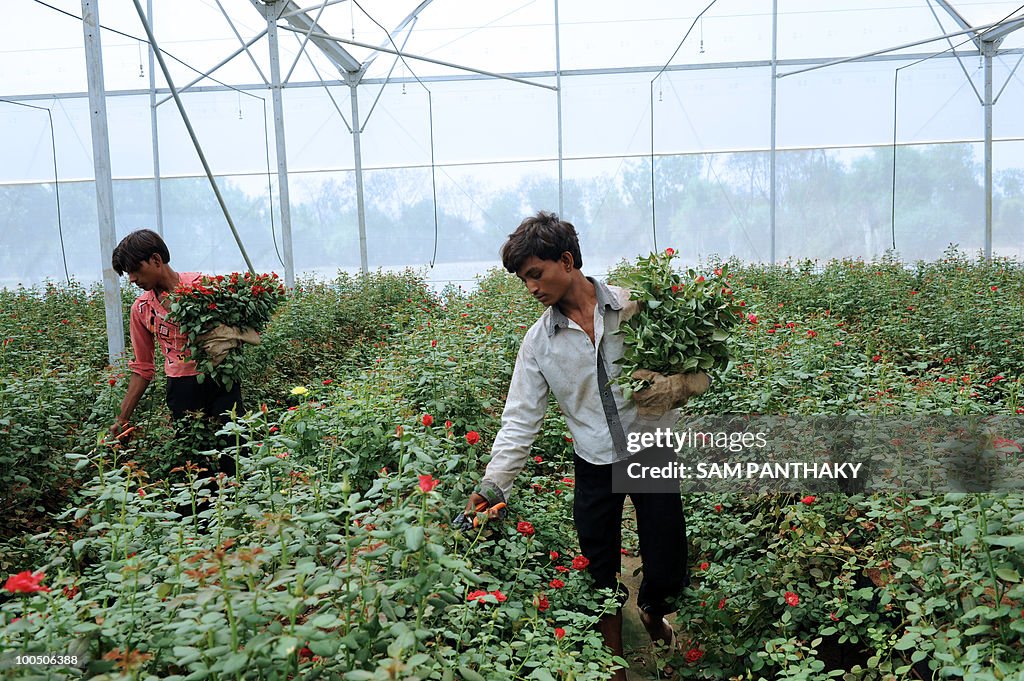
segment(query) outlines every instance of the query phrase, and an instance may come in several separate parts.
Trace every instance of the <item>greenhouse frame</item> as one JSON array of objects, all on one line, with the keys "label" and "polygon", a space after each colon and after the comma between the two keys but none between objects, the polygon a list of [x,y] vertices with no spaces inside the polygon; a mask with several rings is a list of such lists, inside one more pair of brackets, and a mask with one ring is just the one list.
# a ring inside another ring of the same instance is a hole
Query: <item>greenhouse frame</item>
[{"label": "greenhouse frame", "polygon": [[567,1],[457,5],[428,0],[375,7],[355,0],[312,3],[213,0],[181,3],[18,3],[11,26],[42,27],[8,39],[1,107],[7,161],[0,188],[9,194],[2,239],[6,285],[56,278],[104,279],[111,307],[111,352],[119,351],[116,277],[103,256],[126,231],[149,225],[175,243],[188,244],[204,271],[280,268],[291,285],[297,273],[410,265],[429,267],[435,281],[466,280],[490,266],[501,239],[522,216],[540,209],[555,210],[592,236],[591,261],[604,271],[620,258],[673,243],[690,263],[716,255],[773,263],[791,258],[876,257],[891,248],[907,260],[937,258],[948,245],[1015,257],[1022,253],[1022,132],[1021,11],[1013,2],[875,1],[860,3],[728,0],[679,5],[653,1],[629,5]]}]

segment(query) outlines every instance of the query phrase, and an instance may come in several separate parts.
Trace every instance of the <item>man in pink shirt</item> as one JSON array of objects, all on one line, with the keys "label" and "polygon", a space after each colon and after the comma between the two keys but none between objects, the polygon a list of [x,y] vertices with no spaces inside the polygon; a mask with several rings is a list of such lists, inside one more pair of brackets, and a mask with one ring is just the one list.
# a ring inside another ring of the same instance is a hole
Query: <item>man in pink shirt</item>
[{"label": "man in pink shirt", "polygon": [[[120,412],[110,430],[114,436],[124,432],[141,398],[155,375],[155,347],[158,342],[164,358],[164,368],[167,379],[166,400],[175,423],[179,422],[189,413],[200,413],[215,426],[228,422],[225,413],[233,408],[238,415],[244,412],[240,385],[236,382],[231,390],[226,390],[208,376],[201,384],[197,379],[198,372],[195,363],[186,356],[186,337],[168,317],[167,297],[178,285],[189,285],[198,281],[202,275],[194,272],[177,273],[169,264],[170,255],[166,244],[158,234],[146,228],[129,233],[112,252],[112,267],[119,275],[128,273],[129,281],[145,291],[130,307],[130,339],[134,357],[129,363],[131,375],[127,392],[121,404]],[[230,475],[235,474],[235,460],[228,454],[221,454],[218,469]],[[202,448],[209,449],[216,446],[216,442],[206,442]]]}]

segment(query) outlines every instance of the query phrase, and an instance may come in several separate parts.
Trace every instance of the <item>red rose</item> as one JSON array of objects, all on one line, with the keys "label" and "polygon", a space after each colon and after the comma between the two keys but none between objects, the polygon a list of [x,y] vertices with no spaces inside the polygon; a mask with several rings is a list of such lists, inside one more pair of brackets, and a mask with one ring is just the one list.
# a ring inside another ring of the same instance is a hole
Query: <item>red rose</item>
[{"label": "red rose", "polygon": [[686,662],[692,664],[698,662],[702,658],[704,653],[700,650],[695,648],[687,651],[685,655]]},{"label": "red rose", "polygon": [[785,602],[790,606],[794,607],[798,605],[800,601],[799,596],[795,593],[790,591],[786,591],[784,595]]},{"label": "red rose", "polygon": [[438,486],[439,480],[433,478],[428,474],[418,476],[419,482],[419,487],[422,492],[427,493],[431,491]]},{"label": "red rose", "polygon": [[433,417],[429,414],[424,414],[421,420],[422,424],[426,427],[430,427],[433,422]]},{"label": "red rose", "polygon": [[531,536],[535,534],[535,530],[531,522],[524,521],[518,521],[516,531],[525,536]]},{"label": "red rose", "polygon": [[750,324],[755,324],[755,326],[758,322],[758,316],[752,313],[747,314],[747,319]]},{"label": "red rose", "polygon": [[563,573],[569,572],[569,568],[563,565],[559,565],[555,567],[556,571]]},{"label": "red rose", "polygon": [[488,595],[488,592],[481,590],[474,590],[469,593],[466,598],[467,602],[477,601]]},{"label": "red rose", "polygon": [[709,562],[705,561],[700,563],[699,568],[702,571],[706,571],[708,570],[710,566]]},{"label": "red rose", "polygon": [[539,464],[543,462],[543,460],[541,456],[535,456],[533,460],[534,460],[534,462]]},{"label": "red rose", "polygon": [[881,355],[876,355],[872,356],[872,362],[877,362],[881,361],[882,357]]},{"label": "red rose", "polygon": [[50,588],[42,585],[41,582],[45,576],[43,572],[32,573],[31,571],[24,571],[17,574],[9,576],[4,585],[4,589],[13,593],[32,593],[41,591],[45,592],[49,592]]},{"label": "red rose", "polygon": [[589,559],[584,556],[580,555],[574,558],[571,563],[573,568],[577,570],[582,570],[586,568],[590,563]]},{"label": "red rose", "polygon": [[721,504],[717,504],[713,507],[716,512],[720,512],[724,509],[723,508]]},{"label": "red rose", "polygon": [[499,603],[507,600],[507,598],[500,590],[496,590],[490,593],[493,595]]},{"label": "red rose", "polygon": [[564,629],[560,627],[556,627],[554,630],[554,634],[555,638],[560,640],[564,637],[566,633]]},{"label": "red rose", "polygon": [[556,578],[549,581],[549,587],[555,589],[559,589],[563,588],[566,584],[561,580]]},{"label": "red rose", "polygon": [[676,251],[672,248],[670,247],[665,249],[665,251],[666,255],[670,256],[670,257],[674,255]]},{"label": "red rose", "polygon": [[801,503],[807,505],[811,505],[815,503],[816,499],[815,495],[807,495],[801,499]]},{"label": "red rose", "polygon": [[721,598],[718,604],[718,609],[720,610],[725,608],[727,601],[725,598]]},{"label": "red rose", "polygon": [[468,431],[465,436],[466,442],[470,445],[474,445],[478,443],[480,439],[479,433],[475,431]]},{"label": "red rose", "polygon": [[534,597],[533,603],[539,612],[545,612],[550,606],[549,601],[544,594],[539,594]]},{"label": "red rose", "polygon": [[559,558],[560,554],[556,551],[551,550],[549,554],[550,560],[555,560]]},{"label": "red rose", "polygon": [[446,420],[444,425],[447,430],[451,429],[454,423],[450,420]]}]

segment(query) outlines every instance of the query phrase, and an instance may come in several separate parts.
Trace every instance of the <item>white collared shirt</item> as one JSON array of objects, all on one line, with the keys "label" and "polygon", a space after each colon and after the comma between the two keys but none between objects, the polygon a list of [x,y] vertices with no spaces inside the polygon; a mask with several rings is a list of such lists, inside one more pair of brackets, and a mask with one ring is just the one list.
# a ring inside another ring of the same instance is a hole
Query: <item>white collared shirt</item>
[{"label": "white collared shirt", "polygon": [[[613,444],[612,429],[617,427],[627,433],[638,418],[634,401],[624,399],[620,387],[613,381],[621,374],[621,365],[614,363],[623,356],[623,337],[616,332],[624,314],[627,319],[636,306],[629,299],[629,291],[587,278],[595,285],[597,300],[594,310],[594,343],[580,326],[568,318],[556,307],[549,307],[526,333],[518,354],[502,417],[502,425],[492,447],[492,458],[486,469],[485,479],[496,484],[508,496],[515,478],[523,468],[546,412],[549,392],[554,393],[572,435],[576,453],[586,461],[600,465],[609,464],[626,457],[625,452],[617,453]],[[607,375],[617,414],[606,414],[597,367],[599,350]]]}]

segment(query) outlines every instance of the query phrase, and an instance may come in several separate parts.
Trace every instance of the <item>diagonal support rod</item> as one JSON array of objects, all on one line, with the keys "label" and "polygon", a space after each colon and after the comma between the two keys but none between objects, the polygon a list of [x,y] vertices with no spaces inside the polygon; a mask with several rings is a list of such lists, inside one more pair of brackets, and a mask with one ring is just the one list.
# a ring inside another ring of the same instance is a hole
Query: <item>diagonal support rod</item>
[{"label": "diagonal support rod", "polygon": [[156,40],[150,25],[139,0],[133,0],[135,6],[152,48],[171,93],[178,108],[184,124],[202,164],[215,195],[249,271],[255,274],[255,270],[242,242],[241,238],[234,224],[222,195],[179,95],[174,85],[168,68]]}]

